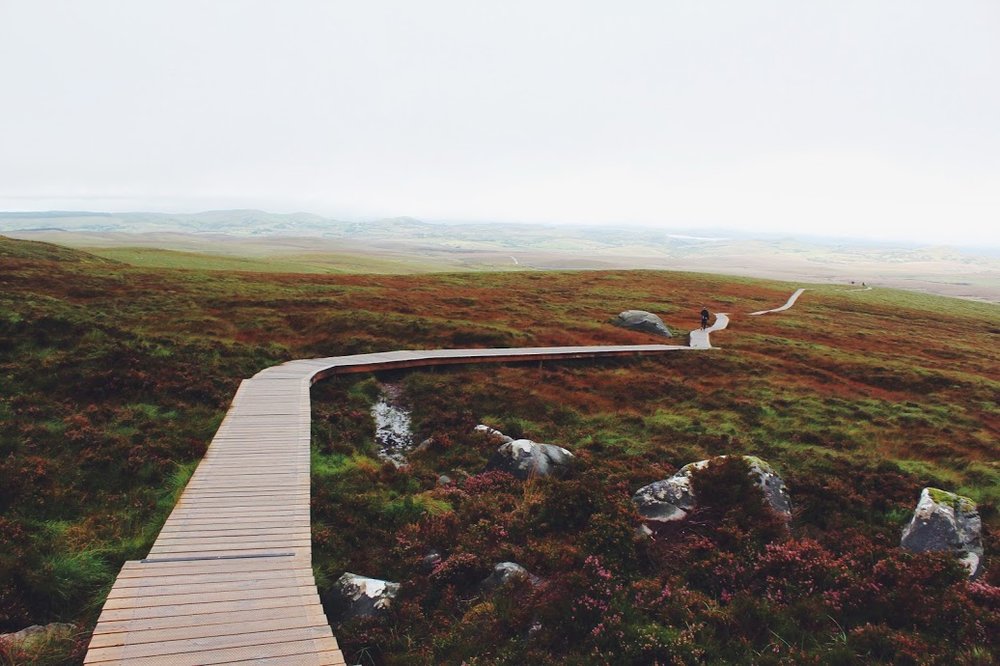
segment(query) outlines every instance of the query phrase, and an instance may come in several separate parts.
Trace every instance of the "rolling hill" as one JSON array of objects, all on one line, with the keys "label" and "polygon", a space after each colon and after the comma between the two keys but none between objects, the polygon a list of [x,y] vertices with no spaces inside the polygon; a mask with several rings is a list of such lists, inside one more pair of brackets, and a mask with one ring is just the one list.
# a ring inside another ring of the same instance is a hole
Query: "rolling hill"
[{"label": "rolling hill", "polygon": [[[106,592],[123,560],[142,558],[224,414],[239,380],[282,360],[406,348],[647,343],[649,336],[611,326],[610,319],[623,309],[650,309],[679,331],[694,326],[701,306],[732,313],[731,327],[712,339],[721,349],[646,360],[466,368],[329,380],[313,389],[313,566],[325,601],[343,570],[404,581],[404,591],[390,614],[333,627],[350,660],[374,663],[704,663],[990,663],[999,629],[997,548],[1000,420],[1000,315],[994,305],[888,289],[857,291],[843,285],[790,283],[697,273],[638,270],[463,272],[394,275],[261,272],[258,265],[216,266],[210,269],[144,267],[62,246],[0,238],[0,632],[60,620],[78,624],[78,636],[28,656],[0,646],[7,662],[78,663]],[[787,534],[754,509],[753,495],[722,468],[713,479],[719,500],[686,525],[643,537],[629,499],[635,490],[693,461],[720,454],[753,454],[769,460],[787,482],[795,513]],[[985,527],[987,573],[973,583],[948,556],[905,554],[896,545],[923,486],[951,489],[977,501]],[[491,446],[471,430],[479,422],[573,450],[582,464],[567,478],[523,482],[485,470]],[[383,381],[401,385],[418,440],[430,442],[401,470],[377,460],[371,439],[370,404]],[[476,587],[484,572],[501,560],[517,560],[546,582],[486,596]],[[746,313],[778,306],[799,285],[809,289],[791,311],[751,319]],[[444,565],[429,572],[420,564],[430,550],[438,550]]]}]

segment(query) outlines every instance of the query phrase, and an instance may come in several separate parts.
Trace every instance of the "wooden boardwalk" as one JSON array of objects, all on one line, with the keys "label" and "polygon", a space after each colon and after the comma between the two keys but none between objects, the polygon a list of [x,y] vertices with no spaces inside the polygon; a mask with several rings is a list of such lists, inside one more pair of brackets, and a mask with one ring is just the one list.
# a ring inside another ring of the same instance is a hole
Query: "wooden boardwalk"
[{"label": "wooden boardwalk", "polygon": [[85,664],[182,665],[252,663],[336,665],[345,663],[320,604],[311,567],[310,504],[310,384],[332,374],[462,363],[537,361],[655,354],[692,348],[672,345],[399,351],[295,361],[269,368],[242,382],[218,431],[145,560],[125,562],[98,620],[85,660]]}]

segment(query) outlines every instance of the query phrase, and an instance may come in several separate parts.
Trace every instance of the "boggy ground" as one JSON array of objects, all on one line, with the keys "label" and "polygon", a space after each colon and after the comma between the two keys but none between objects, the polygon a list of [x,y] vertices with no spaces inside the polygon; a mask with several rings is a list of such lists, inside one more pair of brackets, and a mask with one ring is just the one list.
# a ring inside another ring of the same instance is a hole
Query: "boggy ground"
[{"label": "boggy ground", "polygon": [[[970,585],[947,557],[901,555],[894,545],[923,484],[955,490],[978,500],[987,528],[987,553],[996,552],[1000,362],[1000,314],[994,306],[894,291],[850,292],[831,287],[811,288],[789,312],[750,318],[745,313],[782,304],[795,285],[707,275],[640,271],[394,276],[324,276],[139,269],[52,246],[0,239],[0,632],[60,619],[80,623],[76,644],[52,646],[36,660],[79,662],[101,603],[122,561],[144,555],[219,422],[240,379],[287,359],[403,348],[644,343],[651,338],[610,326],[610,317],[629,307],[654,311],[676,330],[692,328],[702,305],[733,314],[729,330],[712,335],[717,349],[636,361],[477,367],[402,375],[419,438],[434,438],[408,469],[396,471],[375,461],[367,408],[375,393],[371,378],[337,378],[314,388],[314,533],[316,570],[322,593],[343,570],[409,582],[392,615],[335,629],[351,660],[367,663],[515,663],[826,662],[989,661],[997,625],[997,568],[988,561],[985,579]],[[730,469],[713,470],[718,500],[692,521],[648,539],[637,537],[629,497],[636,488],[706,455],[744,452],[763,456],[784,475],[797,508],[789,537],[770,523]],[[482,471],[491,445],[469,433],[479,421],[574,450],[582,463],[568,479],[521,482]],[[484,597],[474,585],[489,565],[513,558],[547,580],[539,589],[516,588]],[[430,547],[445,558],[432,572],[418,565]],[[451,487],[436,487],[442,472],[456,480]],[[4,660],[27,659],[0,648]]]}]

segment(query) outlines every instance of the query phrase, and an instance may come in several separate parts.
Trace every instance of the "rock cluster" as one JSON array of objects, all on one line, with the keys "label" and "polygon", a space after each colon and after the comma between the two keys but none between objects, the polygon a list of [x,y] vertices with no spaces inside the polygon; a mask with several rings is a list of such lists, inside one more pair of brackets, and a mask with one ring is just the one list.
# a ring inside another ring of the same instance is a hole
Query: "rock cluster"
[{"label": "rock cluster", "polygon": [[656,315],[646,311],[638,310],[627,310],[618,314],[615,320],[615,324],[621,327],[653,334],[665,337],[672,337],[672,334],[661,319]]},{"label": "rock cluster", "polygon": [[981,562],[984,552],[982,540],[982,526],[976,503],[969,498],[935,488],[924,487],[910,522],[903,531],[900,546],[913,552],[940,551],[955,553],[974,578],[981,572]]},{"label": "rock cluster", "polygon": [[540,443],[527,439],[514,439],[497,430],[479,424],[475,429],[503,442],[488,462],[487,469],[506,471],[520,479],[526,479],[535,476],[544,476],[564,473],[575,457],[569,450],[555,445]]},{"label": "rock cluster", "polygon": [[[692,487],[692,473],[707,466],[713,459],[708,459],[685,465],[672,476],[640,488],[632,498],[640,515],[648,521],[666,522],[684,519],[697,505],[696,489]],[[768,463],[754,456],[741,456],[750,468],[749,474],[755,477],[770,507],[779,515],[787,520],[791,518],[791,508],[788,494],[783,481]],[[728,456],[719,456],[720,460]]]}]

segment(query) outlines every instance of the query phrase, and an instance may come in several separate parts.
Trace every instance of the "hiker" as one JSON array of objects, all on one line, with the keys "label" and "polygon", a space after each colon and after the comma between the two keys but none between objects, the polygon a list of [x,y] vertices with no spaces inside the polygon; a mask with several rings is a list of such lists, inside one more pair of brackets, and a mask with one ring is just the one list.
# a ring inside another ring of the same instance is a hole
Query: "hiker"
[{"label": "hiker", "polygon": [[703,330],[707,327],[710,314],[707,308],[703,307],[701,314],[701,327]]}]

